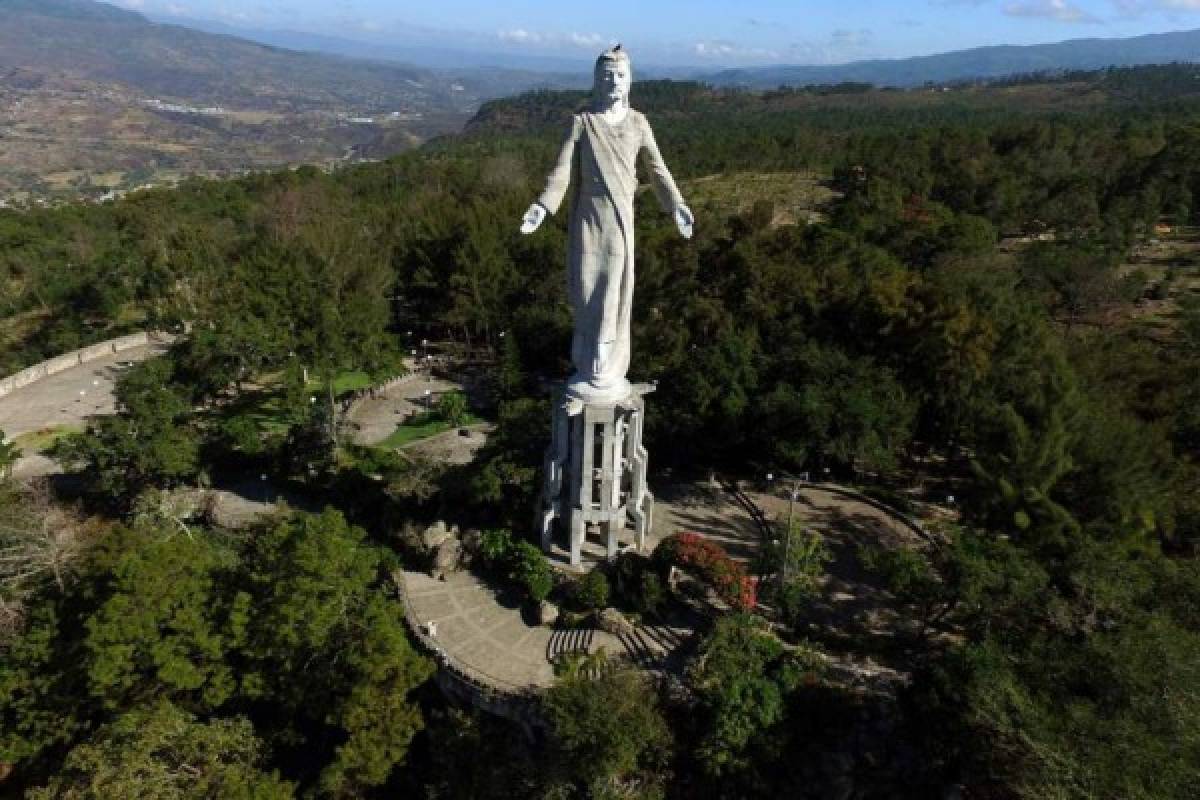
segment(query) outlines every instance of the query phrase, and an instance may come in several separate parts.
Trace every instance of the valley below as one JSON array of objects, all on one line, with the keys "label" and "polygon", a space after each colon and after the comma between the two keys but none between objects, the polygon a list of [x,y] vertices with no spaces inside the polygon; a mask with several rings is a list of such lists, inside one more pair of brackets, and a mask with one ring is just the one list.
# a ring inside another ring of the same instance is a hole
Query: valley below
[{"label": "valley below", "polygon": [[188,98],[153,96],[124,85],[62,76],[42,76],[24,69],[0,77],[0,207],[18,207],[78,200],[106,201],[130,190],[174,184],[187,177],[226,178],[257,170],[304,164],[325,168],[395,155],[434,136],[459,130],[468,117],[468,111],[411,103],[376,108],[299,106],[283,107],[265,102],[234,105],[203,105]]}]

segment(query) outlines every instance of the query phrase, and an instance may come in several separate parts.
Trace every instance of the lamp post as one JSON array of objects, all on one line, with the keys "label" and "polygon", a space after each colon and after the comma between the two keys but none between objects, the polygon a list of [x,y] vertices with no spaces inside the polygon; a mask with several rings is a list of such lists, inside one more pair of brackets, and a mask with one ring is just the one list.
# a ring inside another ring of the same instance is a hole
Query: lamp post
[{"label": "lamp post", "polygon": [[[788,493],[789,502],[784,535],[784,563],[781,571],[782,579],[785,583],[790,576],[790,548],[793,535],[794,506],[799,497],[799,487],[800,479],[790,475],[780,475],[791,483]],[[767,478],[769,485],[775,478],[775,473],[767,473]]]},{"label": "lamp post", "polygon": [[784,578],[785,582],[790,576],[790,547],[793,536],[793,529],[792,525],[795,501],[798,500],[799,490],[793,478],[793,485],[789,492],[789,505],[784,557]]}]

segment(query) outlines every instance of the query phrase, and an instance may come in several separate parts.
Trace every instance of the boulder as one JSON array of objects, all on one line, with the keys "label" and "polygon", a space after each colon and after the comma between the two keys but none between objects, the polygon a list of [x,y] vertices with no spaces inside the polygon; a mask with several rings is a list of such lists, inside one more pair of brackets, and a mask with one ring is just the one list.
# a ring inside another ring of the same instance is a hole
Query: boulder
[{"label": "boulder", "polygon": [[411,552],[420,552],[423,548],[423,540],[422,529],[418,526],[410,522],[405,522],[393,535],[405,549]]},{"label": "boulder", "polygon": [[439,580],[444,580],[446,576],[458,570],[461,562],[462,554],[462,546],[458,539],[449,535],[438,547],[434,555],[431,571],[431,576]]},{"label": "boulder", "polygon": [[607,608],[596,613],[596,621],[599,629],[616,636],[629,635],[634,632],[634,626],[617,609]]},{"label": "boulder", "polygon": [[551,627],[558,621],[560,614],[558,607],[547,601],[542,601],[539,606],[538,613],[539,624],[547,627]]},{"label": "boulder", "polygon": [[469,528],[462,533],[461,540],[465,553],[473,557],[477,555],[480,551],[482,543],[482,532],[477,529],[471,529]]},{"label": "boulder", "polygon": [[436,551],[448,537],[452,536],[451,532],[446,526],[444,522],[439,520],[424,530],[422,534],[422,542],[427,551]]}]

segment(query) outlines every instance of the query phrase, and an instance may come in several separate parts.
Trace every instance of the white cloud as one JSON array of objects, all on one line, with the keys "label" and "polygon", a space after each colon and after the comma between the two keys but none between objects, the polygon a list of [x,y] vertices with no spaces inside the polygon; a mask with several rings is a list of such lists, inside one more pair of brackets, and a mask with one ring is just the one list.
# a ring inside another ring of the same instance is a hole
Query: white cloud
[{"label": "white cloud", "polygon": [[609,46],[615,42],[609,38],[596,33],[586,33],[574,32],[564,33],[532,31],[522,28],[498,31],[497,36],[501,41],[511,44],[534,46],[559,49],[575,48],[593,50]]},{"label": "white cloud", "polygon": [[872,39],[872,34],[870,30],[866,29],[849,30],[843,29],[833,31],[831,35],[832,42],[836,47],[851,48],[859,48],[868,45]]},{"label": "white cloud", "polygon": [[706,60],[744,61],[778,60],[779,52],[763,48],[745,47],[728,41],[716,40],[714,41],[703,41],[694,43],[691,48],[693,55]]},{"label": "white cloud", "polygon": [[1113,6],[1120,16],[1128,18],[1138,17],[1150,13],[1161,13],[1171,17],[1194,12],[1200,12],[1200,0],[1111,0]]},{"label": "white cloud", "polygon": [[1160,9],[1170,11],[1200,11],[1200,0],[1157,0],[1149,4]]},{"label": "white cloud", "polygon": [[788,49],[787,60],[801,63],[825,65],[844,63],[874,56],[872,46],[875,42],[875,36],[869,28],[834,30],[826,39],[800,41],[790,45]]},{"label": "white cloud", "polygon": [[1044,18],[1066,23],[1077,23],[1098,22],[1095,16],[1067,0],[1024,0],[1020,2],[1008,2],[1003,7],[1004,13],[1011,16]]},{"label": "white cloud", "polygon": [[602,47],[609,43],[603,37],[596,33],[584,34],[573,32],[568,35],[567,40],[573,45],[592,49]]},{"label": "white cloud", "polygon": [[516,29],[501,31],[497,34],[502,41],[521,44],[538,44],[542,43],[543,38],[540,34],[522,29],[518,28]]}]

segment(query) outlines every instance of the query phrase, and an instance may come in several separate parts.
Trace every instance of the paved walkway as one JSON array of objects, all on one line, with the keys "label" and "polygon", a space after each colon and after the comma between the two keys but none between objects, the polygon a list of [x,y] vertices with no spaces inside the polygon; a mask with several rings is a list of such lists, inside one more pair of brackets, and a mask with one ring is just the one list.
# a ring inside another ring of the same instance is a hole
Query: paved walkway
[{"label": "paved walkway", "polygon": [[430,376],[425,372],[413,371],[404,377],[399,383],[374,397],[365,398],[356,404],[346,419],[355,427],[352,436],[356,443],[364,445],[375,445],[390,436],[410,415],[427,410],[425,391],[436,397],[445,392],[459,390],[463,387],[458,384]]},{"label": "paved walkway", "polygon": [[[681,618],[668,622],[660,620],[633,625],[629,632],[615,635],[593,627],[540,626],[528,619],[516,598],[492,588],[470,572],[453,573],[439,581],[422,572],[405,571],[398,574],[406,600],[409,621],[424,644],[438,652],[453,668],[481,684],[512,693],[548,688],[556,682],[553,664],[565,653],[594,654],[603,650],[608,656],[624,658],[646,669],[661,669],[670,665],[672,658],[694,633],[694,621]],[[431,622],[436,628],[434,636],[429,635]]]},{"label": "paved walkway", "polygon": [[165,352],[169,344],[159,343],[131,349],[99,358],[82,365],[39,380],[0,399],[0,428],[10,440],[22,434],[49,428],[68,426],[83,427],[90,416],[115,414],[113,391],[114,381],[123,371],[119,364],[123,362],[138,362]]},{"label": "paved walkway", "polygon": [[[10,442],[23,434],[60,428],[83,428],[91,417],[115,414],[113,390],[116,378],[124,371],[123,363],[136,363],[161,354],[169,348],[169,343],[160,342],[101,357],[84,364],[44,378],[0,398],[0,428]],[[14,478],[24,481],[60,473],[61,469],[57,463],[37,453],[25,453],[13,468]]]},{"label": "paved walkway", "polygon": [[427,631],[430,622],[436,624],[436,634],[432,639],[457,668],[481,682],[509,691],[543,688],[553,685],[555,678],[551,659],[564,650],[595,652],[601,647],[615,656],[624,650],[621,641],[610,634],[597,630],[577,631],[573,637],[552,628],[532,624],[523,617],[520,607],[512,604],[469,572],[452,573],[443,581],[435,580],[424,573],[405,571],[403,575],[405,593],[413,621]]},{"label": "paved walkway", "polygon": [[[693,633],[694,625],[683,623],[638,625],[631,635],[616,636],[591,628],[565,630],[536,626],[523,617],[520,606],[467,572],[452,573],[442,582],[420,572],[406,571],[399,575],[407,599],[409,619],[424,642],[438,651],[452,667],[482,684],[510,693],[548,687],[555,681],[552,663],[559,653],[572,651],[594,653],[603,648],[611,656],[622,656],[642,666],[656,670],[680,655],[682,646]],[[812,630],[827,627],[836,631],[859,629],[874,633],[895,620],[894,600],[862,574],[855,555],[859,544],[922,549],[928,545],[908,527],[873,505],[848,496],[835,487],[807,486],[791,509],[794,518],[821,536],[834,557],[813,604]],[[761,533],[749,515],[722,490],[700,485],[664,487],[655,510],[655,535],[648,545],[651,550],[664,536],[681,531],[694,531],[718,542],[739,560],[751,560],[757,551]],[[789,509],[787,500],[774,495],[751,492],[747,495],[771,518],[784,518]],[[433,640],[423,634],[432,621],[437,627]]]},{"label": "paved walkway", "polygon": [[[452,573],[442,582],[422,572],[408,571],[400,573],[411,622],[423,633],[435,622],[436,634],[432,641],[452,666],[481,683],[509,692],[550,687],[555,681],[553,662],[564,652],[597,653],[602,647],[608,655],[627,659],[646,668],[661,669],[692,635],[694,627],[683,620],[636,625],[629,634],[618,636],[594,628],[558,629],[535,625],[523,615],[521,606],[468,572]],[[687,486],[664,490],[655,507],[654,534],[648,542],[647,553],[666,536],[679,531],[694,531],[720,542],[728,551],[742,559],[750,558],[757,546],[758,531],[748,514],[722,492],[704,487]],[[589,561],[598,561],[602,552],[599,542],[588,548]]]}]

